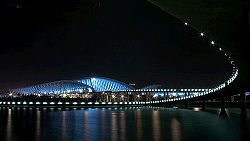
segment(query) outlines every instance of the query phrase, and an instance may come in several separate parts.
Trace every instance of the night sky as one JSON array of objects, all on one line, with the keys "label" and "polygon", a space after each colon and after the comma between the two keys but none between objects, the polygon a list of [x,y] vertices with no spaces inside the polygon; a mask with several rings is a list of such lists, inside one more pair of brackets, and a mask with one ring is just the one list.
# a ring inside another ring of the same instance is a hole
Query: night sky
[{"label": "night sky", "polygon": [[214,86],[229,77],[231,69],[230,65],[222,54],[218,53],[218,48],[212,46],[208,40],[204,37],[200,37],[199,33],[194,31],[175,18],[169,15],[158,8],[143,0],[128,0],[124,1],[120,0],[107,0],[103,1],[95,0],[78,0],[64,1],[54,0],[53,2],[44,0],[38,1],[8,1],[1,5],[1,33],[0,44],[1,48],[0,55],[0,88],[12,88],[65,79],[77,79],[89,76],[96,76],[113,78],[128,83],[135,83],[137,87],[141,87],[152,84],[160,84],[167,87],[183,88],[187,87],[194,88]]}]

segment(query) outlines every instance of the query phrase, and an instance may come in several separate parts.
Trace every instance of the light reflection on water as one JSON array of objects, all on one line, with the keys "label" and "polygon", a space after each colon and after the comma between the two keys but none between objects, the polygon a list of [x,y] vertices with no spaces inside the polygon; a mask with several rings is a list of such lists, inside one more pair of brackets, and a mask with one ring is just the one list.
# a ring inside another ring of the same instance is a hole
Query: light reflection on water
[{"label": "light reflection on water", "polygon": [[117,117],[116,113],[113,113],[112,111],[111,122],[111,140],[113,141],[117,141],[117,134],[118,136],[117,132],[118,130],[117,123]]},{"label": "light reflection on water", "polygon": [[8,109],[7,119],[6,132],[6,139],[7,141],[11,141],[12,140],[11,136],[12,138],[12,109]]},{"label": "light reflection on water", "polygon": [[126,126],[126,116],[125,112],[120,112],[120,127],[121,137],[123,140],[127,140],[126,135],[126,129],[127,131]]},{"label": "light reflection on water", "polygon": [[171,134],[172,132],[171,136],[173,141],[181,141],[181,126],[179,121],[175,118],[171,119]]},{"label": "light reflection on water", "polygon": [[62,111],[62,114],[61,119],[62,117],[61,121],[62,119],[61,125],[62,123],[61,127],[62,125],[61,131],[62,129],[61,133],[62,137],[62,141],[66,141],[66,128],[67,130],[66,125],[66,111]]},{"label": "light reflection on water", "polygon": [[40,120],[41,116],[41,111],[40,113],[39,109],[36,109],[36,126],[35,131],[36,129],[35,135],[35,139],[36,141],[40,141],[41,140],[40,135],[41,129],[40,131],[41,127],[41,118]]},{"label": "light reflection on water", "polygon": [[161,130],[160,123],[160,119],[159,115],[160,117],[159,112],[160,114],[159,110],[153,110],[152,113],[152,124],[153,138],[154,141],[160,141],[161,137],[160,139],[161,135]]},{"label": "light reflection on water", "polygon": [[142,112],[139,108],[136,112],[136,126],[137,132],[136,130],[137,134],[137,140],[143,140],[142,136],[143,138],[143,132],[142,127],[143,129],[142,124],[142,116],[141,118],[142,113],[140,112]]},{"label": "light reflection on water", "polygon": [[48,140],[59,141],[75,140],[79,141],[86,140],[110,140],[115,141],[120,140],[124,141],[139,140],[152,140],[156,141],[165,140],[179,141],[186,140],[237,140],[246,139],[249,132],[248,130],[249,124],[248,120],[242,121],[238,113],[232,113],[229,111],[238,111],[234,109],[226,109],[227,115],[222,116],[217,112],[221,110],[216,110],[204,112],[196,109],[191,110],[183,109],[171,109],[165,108],[153,109],[144,107],[145,108],[112,108],[100,109],[68,109],[24,108],[0,108],[0,140],[3,141],[22,140],[29,139],[37,141],[44,141]]}]

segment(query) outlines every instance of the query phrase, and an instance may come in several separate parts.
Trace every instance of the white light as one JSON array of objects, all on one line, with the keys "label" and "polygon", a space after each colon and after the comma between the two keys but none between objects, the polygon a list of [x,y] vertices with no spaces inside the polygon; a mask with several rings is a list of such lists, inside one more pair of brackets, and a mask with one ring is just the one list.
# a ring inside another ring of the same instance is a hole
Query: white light
[{"label": "white light", "polygon": [[192,109],[196,112],[201,111],[201,109],[200,108],[196,108],[196,107]]},{"label": "white light", "polygon": [[219,48],[220,51],[223,49]]},{"label": "white light", "polygon": [[88,88],[88,92],[92,92],[92,89],[90,88]]},{"label": "white light", "polygon": [[204,33],[202,32],[199,34],[202,36],[204,36]]},{"label": "white light", "polygon": [[183,24],[188,25],[188,23],[186,22]]},{"label": "white light", "polygon": [[175,96],[178,94],[174,93],[171,95]]},{"label": "white light", "polygon": [[211,44],[214,45],[216,43],[213,41],[211,41]]}]

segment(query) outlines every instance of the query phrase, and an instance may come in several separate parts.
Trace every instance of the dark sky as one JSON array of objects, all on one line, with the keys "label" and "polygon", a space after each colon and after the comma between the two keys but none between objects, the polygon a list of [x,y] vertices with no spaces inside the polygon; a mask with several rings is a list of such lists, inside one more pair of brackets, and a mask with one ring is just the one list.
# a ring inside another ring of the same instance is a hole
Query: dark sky
[{"label": "dark sky", "polygon": [[142,0],[107,0],[103,1],[95,0],[75,0],[67,1],[61,0],[47,1],[49,0],[33,1],[20,0],[18,1],[5,1],[1,9],[1,33],[0,44],[1,48],[0,55],[0,88],[17,87],[40,83],[65,79],[77,79],[89,76],[97,76],[108,77],[122,81],[126,83],[135,83],[140,87],[151,84],[161,84],[167,87],[209,87],[217,84],[228,78],[231,69],[229,63],[216,47],[211,46],[209,41],[205,37],[200,37],[198,33],[187,27],[180,21],[147,2]]}]

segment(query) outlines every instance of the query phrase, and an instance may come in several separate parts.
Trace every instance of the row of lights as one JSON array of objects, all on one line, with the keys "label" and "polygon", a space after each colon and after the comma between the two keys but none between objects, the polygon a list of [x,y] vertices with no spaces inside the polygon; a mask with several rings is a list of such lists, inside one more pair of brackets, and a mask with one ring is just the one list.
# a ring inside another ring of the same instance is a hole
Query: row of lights
[{"label": "row of lights", "polygon": [[183,97],[171,99],[159,101],[154,101],[153,103],[168,102],[173,101],[182,100],[190,98],[192,98],[200,96],[204,96],[204,95],[212,93],[218,91],[222,89],[234,81],[234,79],[237,77],[238,73],[238,69],[235,74],[234,73],[233,77],[229,78],[229,80],[225,82],[227,82],[227,84],[225,83],[223,83],[218,86],[214,88],[208,90],[210,91],[206,92],[203,92],[196,95],[185,96]]},{"label": "row of lights", "polygon": [[[94,107],[87,107],[88,110],[103,109],[116,109],[114,110],[121,109],[139,109],[137,108],[141,109],[142,108],[141,105],[136,106],[132,105],[134,106],[127,106],[123,107],[125,106],[119,107],[101,107],[103,108],[98,107],[92,108]],[[53,110],[56,109],[60,110],[63,108],[59,107],[54,107],[56,108],[50,107],[49,109]],[[30,110],[34,108],[37,110],[38,110],[41,108],[37,107],[29,107]],[[10,107],[12,108],[8,107],[3,107],[4,108],[2,109],[8,108],[10,110],[15,109],[15,107]],[[150,106],[146,107],[149,108],[156,108],[156,107]],[[158,109],[164,109],[164,107],[157,107]],[[45,110],[47,109],[47,107],[43,107],[42,109]],[[75,107],[71,109],[75,110],[78,108]],[[65,110],[69,110],[71,108],[65,108]],[[23,107],[21,108],[25,110],[26,108],[27,107]],[[82,107],[79,109],[87,109],[83,107]],[[20,107],[17,107],[18,110],[20,110]],[[2,107],[0,107],[1,110],[2,108]]]},{"label": "row of lights", "polygon": [[179,91],[179,90],[183,92],[188,91],[189,92],[196,91],[194,92],[203,91],[207,91],[210,89],[136,89],[134,90],[120,90],[123,92],[129,92],[140,91],[144,91],[142,92],[147,91],[151,91],[164,92],[168,92]]},{"label": "row of lights", "polygon": [[60,105],[64,104],[67,105],[71,104],[76,105],[97,105],[101,104],[106,105],[108,104],[109,105],[127,104],[129,105],[134,104],[138,105],[139,103],[139,105],[143,104],[147,104],[144,102],[63,102],[65,103],[61,102],[29,102],[23,101],[25,102],[0,102],[0,106],[1,104],[6,105],[4,104],[9,105],[17,105],[15,104],[22,105],[20,104],[25,105],[35,105],[33,104],[40,105],[56,105],[54,104]]},{"label": "row of lights", "polygon": [[[189,98],[192,98],[205,95],[211,93],[218,91],[222,89],[234,81],[238,75],[238,70],[234,63],[234,61],[232,61],[230,57],[228,57],[229,61],[231,61],[231,65],[233,65],[233,72],[231,77],[225,82],[219,85],[214,88],[210,89],[207,90],[209,91],[202,92],[196,95],[186,96],[178,98],[171,99],[159,101],[154,101],[153,103],[165,102],[174,101],[181,100]],[[204,33],[202,32],[201,31],[200,36],[204,36]],[[210,42],[212,43],[210,44],[215,45],[215,42],[213,41]],[[188,26],[188,23],[186,22],[185,21],[184,25]],[[220,51],[223,51],[222,48],[219,48]],[[224,54],[226,56],[228,56],[225,52]]]},{"label": "row of lights", "polygon": [[[203,36],[201,37],[205,36],[204,32],[202,32],[201,31],[200,36]],[[186,22],[184,22],[184,25],[186,26],[190,25]],[[212,40],[211,43],[213,45],[216,43]]]}]

